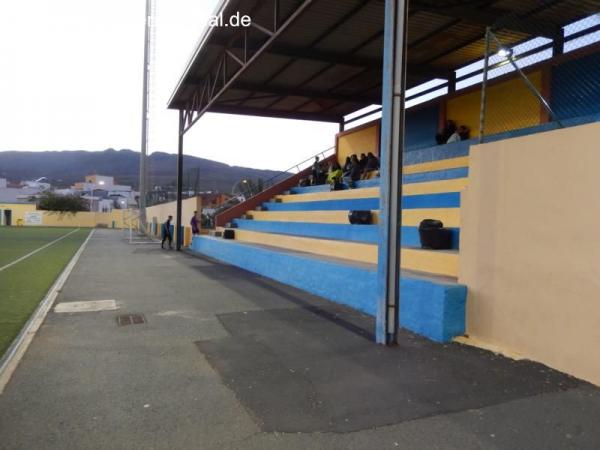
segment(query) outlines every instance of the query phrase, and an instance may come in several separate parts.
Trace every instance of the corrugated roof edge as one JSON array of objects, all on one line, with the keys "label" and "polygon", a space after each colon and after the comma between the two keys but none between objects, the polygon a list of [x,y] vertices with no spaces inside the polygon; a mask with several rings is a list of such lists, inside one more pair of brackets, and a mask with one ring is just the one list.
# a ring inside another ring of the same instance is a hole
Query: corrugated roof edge
[{"label": "corrugated roof edge", "polygon": [[[170,108],[184,80],[196,58],[209,38],[214,28],[209,26],[207,22],[203,32],[192,54],[189,58],[184,70],[176,86],[171,95],[167,104],[167,108]],[[220,13],[225,11],[231,0],[222,0],[217,5],[213,12],[212,16],[218,16]]]}]

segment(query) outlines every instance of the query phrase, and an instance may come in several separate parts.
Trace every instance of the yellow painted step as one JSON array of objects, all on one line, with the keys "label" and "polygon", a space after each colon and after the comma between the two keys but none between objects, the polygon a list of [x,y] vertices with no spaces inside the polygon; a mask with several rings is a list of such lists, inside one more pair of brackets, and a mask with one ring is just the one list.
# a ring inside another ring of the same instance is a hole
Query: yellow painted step
[{"label": "yellow painted step", "polygon": [[[329,200],[368,198],[375,198],[379,197],[379,187],[373,187],[334,191],[330,191],[301,194],[278,195],[273,198],[285,202],[303,202]],[[468,178],[456,178],[458,179],[440,180],[425,182],[403,184],[403,195],[410,195],[427,194],[451,192],[458,192],[464,190],[468,183]]]},{"label": "yellow painted step", "polygon": [[[245,214],[251,217],[255,220],[286,222],[327,223],[348,224],[348,211],[322,211],[249,211]],[[405,209],[402,213],[402,221],[404,226],[418,226],[421,221],[428,218],[441,220],[446,227],[460,228],[460,208],[427,208],[425,209]],[[372,211],[374,224],[378,223],[379,211]]]},{"label": "yellow painted step", "polygon": [[403,184],[402,188],[403,192],[403,195],[411,195],[428,194],[452,192],[459,192],[465,189],[468,184],[468,178],[461,178],[445,180],[440,180],[425,182]]},{"label": "yellow painted step", "polygon": [[347,241],[341,241],[268,233],[264,233],[247,230],[235,229],[235,240],[243,242],[253,243],[278,247],[296,251],[306,252],[314,254],[370,263],[377,262],[377,245]]},{"label": "yellow painted step", "polygon": [[403,172],[405,175],[410,174],[419,173],[442,170],[458,168],[465,167],[469,167],[469,159],[468,155],[463,157],[460,157],[445,159],[405,166],[404,165]]},{"label": "yellow painted step", "polygon": [[[273,246],[289,250],[311,253],[317,255],[333,257],[372,264],[377,264],[378,245],[362,243],[277,234],[235,229],[235,240],[242,242]],[[451,251],[438,251],[408,248],[403,248],[401,252],[401,269],[411,270],[454,277],[458,277],[458,253]]]},{"label": "yellow painted step", "polygon": [[369,188],[364,188],[350,189],[335,191],[316,192],[303,194],[278,195],[273,198],[283,201],[281,202],[303,202],[325,200],[355,199],[362,198],[372,198],[379,197],[379,187],[371,187]]},{"label": "yellow painted step", "polygon": [[401,253],[401,268],[407,270],[419,271],[442,276],[458,277],[459,254],[455,251],[449,251],[431,250],[408,248],[402,248]]}]

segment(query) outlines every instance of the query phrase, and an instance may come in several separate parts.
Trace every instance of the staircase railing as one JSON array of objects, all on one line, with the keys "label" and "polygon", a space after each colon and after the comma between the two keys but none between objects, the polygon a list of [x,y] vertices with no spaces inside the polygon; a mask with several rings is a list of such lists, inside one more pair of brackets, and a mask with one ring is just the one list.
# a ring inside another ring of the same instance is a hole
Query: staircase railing
[{"label": "staircase railing", "polygon": [[[332,146],[296,164],[284,171],[276,175],[265,181],[265,189],[274,185],[276,180],[287,174],[289,176],[296,174],[305,169],[312,166],[312,163],[317,156],[323,159],[327,158],[331,156],[335,153],[335,146]],[[292,172],[294,169],[296,172]]]},{"label": "staircase railing", "polygon": [[[313,160],[317,157],[323,158],[321,162],[327,163],[335,157],[335,147],[330,147],[298,163],[269,179],[265,183],[265,188],[260,192],[241,202],[237,199],[231,199],[216,210],[214,217],[214,226],[224,226],[234,218],[238,217],[246,211],[255,208],[273,196],[276,195],[297,185],[300,180],[310,174]],[[228,205],[231,201],[233,203]]]}]

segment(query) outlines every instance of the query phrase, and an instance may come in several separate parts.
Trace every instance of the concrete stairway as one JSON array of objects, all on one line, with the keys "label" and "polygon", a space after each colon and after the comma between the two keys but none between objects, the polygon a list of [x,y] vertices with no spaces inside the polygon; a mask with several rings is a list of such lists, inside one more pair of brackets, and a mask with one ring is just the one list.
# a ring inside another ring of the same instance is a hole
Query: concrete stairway
[{"label": "concrete stairway", "polygon": [[[232,221],[235,240],[225,240],[215,236],[199,236],[194,238],[192,250],[356,308],[369,314],[376,314],[376,278],[379,196],[378,179],[359,181],[355,188],[329,192],[329,186],[296,187],[273,197],[255,210],[247,211],[244,216]],[[403,326],[438,341],[444,342],[464,332],[464,310],[467,288],[457,283],[460,241],[460,192],[467,187],[468,157],[459,156],[405,166],[403,198],[402,274],[401,279],[402,306],[399,317]],[[453,249],[443,251],[420,249],[418,230],[419,221],[427,218],[438,219],[453,230]],[[373,225],[351,225],[348,220],[349,210],[372,210]]]}]

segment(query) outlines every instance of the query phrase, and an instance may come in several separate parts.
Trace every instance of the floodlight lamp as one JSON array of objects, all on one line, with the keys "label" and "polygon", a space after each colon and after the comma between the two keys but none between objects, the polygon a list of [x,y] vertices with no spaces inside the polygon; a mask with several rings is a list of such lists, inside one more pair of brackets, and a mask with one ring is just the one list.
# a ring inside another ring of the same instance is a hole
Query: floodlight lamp
[{"label": "floodlight lamp", "polygon": [[512,49],[507,48],[505,47],[501,47],[498,52],[497,55],[504,58],[510,57],[512,54]]}]

